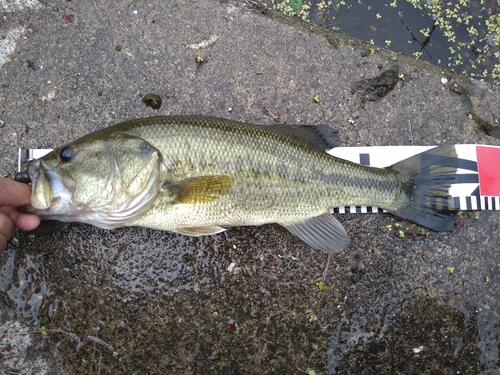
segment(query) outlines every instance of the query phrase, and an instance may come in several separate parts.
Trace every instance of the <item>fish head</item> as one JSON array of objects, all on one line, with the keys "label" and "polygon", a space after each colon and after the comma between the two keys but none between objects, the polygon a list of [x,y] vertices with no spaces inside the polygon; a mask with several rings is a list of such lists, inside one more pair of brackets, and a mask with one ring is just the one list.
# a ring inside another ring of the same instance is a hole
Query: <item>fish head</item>
[{"label": "fish head", "polygon": [[82,138],[58,148],[41,158],[29,162],[27,170],[31,181],[32,189],[31,204],[23,209],[47,219],[83,222],[106,228],[114,228],[129,224],[153,206],[160,187],[161,154],[146,141],[138,137],[121,133],[112,133],[98,132]]}]

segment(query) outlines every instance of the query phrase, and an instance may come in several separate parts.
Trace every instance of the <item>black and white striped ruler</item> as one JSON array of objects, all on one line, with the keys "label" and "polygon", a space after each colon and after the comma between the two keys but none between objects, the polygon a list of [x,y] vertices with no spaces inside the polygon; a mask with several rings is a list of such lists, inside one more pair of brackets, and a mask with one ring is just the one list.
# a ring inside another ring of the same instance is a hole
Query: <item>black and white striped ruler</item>
[{"label": "black and white striped ruler", "polygon": [[[463,210],[500,210],[500,146],[473,145],[454,145],[459,159],[458,168],[455,180],[450,189],[450,193],[454,201],[454,207]],[[341,147],[332,149],[327,152],[331,155],[369,166],[383,168],[427,150],[435,146],[371,146],[369,147]],[[20,171],[29,160],[41,157],[51,151],[51,149],[27,149],[19,148],[18,170]],[[362,213],[383,212],[383,210],[373,206],[343,206],[332,209],[333,213]]]}]

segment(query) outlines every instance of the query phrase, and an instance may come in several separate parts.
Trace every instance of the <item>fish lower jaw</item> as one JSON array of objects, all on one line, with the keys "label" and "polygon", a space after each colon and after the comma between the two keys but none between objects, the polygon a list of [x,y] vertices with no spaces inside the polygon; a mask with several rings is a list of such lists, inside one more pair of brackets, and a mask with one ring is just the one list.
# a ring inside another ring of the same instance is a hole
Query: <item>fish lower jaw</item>
[{"label": "fish lower jaw", "polygon": [[32,209],[29,210],[33,211],[49,209],[52,205],[52,201],[50,200],[44,199],[44,197],[40,197],[33,195],[32,194],[31,201],[31,205]]}]

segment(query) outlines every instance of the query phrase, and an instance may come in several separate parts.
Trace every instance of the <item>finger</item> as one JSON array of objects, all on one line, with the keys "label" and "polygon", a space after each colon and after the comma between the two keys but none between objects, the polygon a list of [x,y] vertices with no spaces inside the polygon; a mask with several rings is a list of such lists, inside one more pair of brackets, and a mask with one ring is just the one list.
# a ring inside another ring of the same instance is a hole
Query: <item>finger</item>
[{"label": "finger", "polygon": [[21,206],[25,204],[30,203],[31,192],[31,188],[29,185],[6,179],[7,178],[0,178],[0,206],[7,206],[16,207]]},{"label": "finger", "polygon": [[0,254],[2,254],[6,248],[7,243],[7,239],[1,234],[0,235]]},{"label": "finger", "polygon": [[34,229],[37,228],[40,223],[40,219],[38,216],[30,214],[19,213],[15,221],[15,226],[18,228],[22,230],[29,231]]},{"label": "finger", "polygon": [[28,231],[34,229],[38,226],[40,222],[40,218],[36,215],[31,214],[21,213],[14,207],[0,207],[0,215],[5,215],[20,229]]},{"label": "finger", "polygon": [[0,213],[0,237],[3,237],[5,240],[5,242],[12,237],[14,230],[14,224],[10,217],[3,213]]}]

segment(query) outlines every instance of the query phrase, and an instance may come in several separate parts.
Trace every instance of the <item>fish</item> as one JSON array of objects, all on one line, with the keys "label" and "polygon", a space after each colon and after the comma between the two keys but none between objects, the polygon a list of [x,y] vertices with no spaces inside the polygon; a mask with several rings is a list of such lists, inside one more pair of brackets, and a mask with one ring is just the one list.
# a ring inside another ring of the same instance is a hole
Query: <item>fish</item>
[{"label": "fish", "polygon": [[291,125],[258,125],[205,116],[157,116],[130,120],[96,131],[55,149],[47,155],[28,162],[27,171],[32,188],[31,202],[21,210],[39,215],[42,219],[85,223],[108,229],[129,226],[140,226],[192,236],[210,235],[222,232],[229,228],[277,223],[315,249],[328,253],[336,253],[348,247],[349,237],[344,228],[329,210],[336,206],[378,206],[399,217],[435,231],[450,231],[454,229],[456,212],[449,190],[457,169],[457,156],[454,146],[439,146],[383,169],[361,165],[327,154],[332,129],[327,126]]}]

